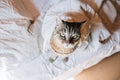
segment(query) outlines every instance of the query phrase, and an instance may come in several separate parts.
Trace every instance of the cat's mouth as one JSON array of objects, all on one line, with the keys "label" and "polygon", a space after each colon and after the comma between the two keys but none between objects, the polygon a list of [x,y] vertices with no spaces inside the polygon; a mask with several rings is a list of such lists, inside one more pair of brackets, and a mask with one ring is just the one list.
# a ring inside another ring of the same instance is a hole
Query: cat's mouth
[{"label": "cat's mouth", "polygon": [[50,44],[52,49],[56,52],[54,53],[63,54],[71,54],[76,48],[78,43],[77,43],[73,45],[69,45],[71,44],[67,45],[66,43],[66,45],[62,43],[59,42],[59,41],[52,39],[54,40],[51,40]]},{"label": "cat's mouth", "polygon": [[61,48],[58,46],[54,44],[51,45],[52,49],[56,52],[54,53],[63,54],[69,54],[73,52],[74,50],[74,48]]}]

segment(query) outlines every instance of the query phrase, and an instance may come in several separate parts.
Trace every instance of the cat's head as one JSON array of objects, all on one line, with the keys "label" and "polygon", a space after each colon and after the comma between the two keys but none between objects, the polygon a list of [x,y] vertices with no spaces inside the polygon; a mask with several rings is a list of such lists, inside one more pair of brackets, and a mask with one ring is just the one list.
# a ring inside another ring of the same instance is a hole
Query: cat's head
[{"label": "cat's head", "polygon": [[50,44],[52,48],[56,53],[63,54],[67,54],[71,53],[75,50],[79,43],[81,37],[81,33],[80,30],[82,26],[86,21],[78,22],[70,22],[64,21],[58,18],[57,17],[56,24],[55,30],[54,30],[50,40]]}]

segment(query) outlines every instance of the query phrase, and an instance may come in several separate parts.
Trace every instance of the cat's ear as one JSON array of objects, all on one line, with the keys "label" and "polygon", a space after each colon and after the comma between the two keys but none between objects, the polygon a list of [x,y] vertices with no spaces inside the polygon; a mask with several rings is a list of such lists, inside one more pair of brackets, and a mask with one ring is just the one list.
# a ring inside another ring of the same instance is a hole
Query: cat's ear
[{"label": "cat's ear", "polygon": [[87,21],[85,20],[80,23],[83,24]]},{"label": "cat's ear", "polygon": [[76,23],[77,26],[81,27],[86,21],[87,20],[80,22]]},{"label": "cat's ear", "polygon": [[63,23],[63,21],[58,17],[56,17],[56,23],[59,24]]},{"label": "cat's ear", "polygon": [[65,23],[64,19],[63,21],[62,19],[62,23]]}]

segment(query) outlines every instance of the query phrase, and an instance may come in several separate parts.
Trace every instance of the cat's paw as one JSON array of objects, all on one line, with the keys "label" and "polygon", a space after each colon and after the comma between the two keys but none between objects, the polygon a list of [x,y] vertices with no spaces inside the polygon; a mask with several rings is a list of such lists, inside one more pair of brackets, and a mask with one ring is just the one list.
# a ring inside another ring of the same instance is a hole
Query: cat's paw
[{"label": "cat's paw", "polygon": [[63,62],[68,62],[69,58],[67,57],[66,56],[63,60]]},{"label": "cat's paw", "polygon": [[50,57],[49,60],[52,64],[55,60],[54,59]]},{"label": "cat's paw", "polygon": [[54,58],[50,57],[49,60],[52,64],[58,57],[59,56],[57,56]]}]

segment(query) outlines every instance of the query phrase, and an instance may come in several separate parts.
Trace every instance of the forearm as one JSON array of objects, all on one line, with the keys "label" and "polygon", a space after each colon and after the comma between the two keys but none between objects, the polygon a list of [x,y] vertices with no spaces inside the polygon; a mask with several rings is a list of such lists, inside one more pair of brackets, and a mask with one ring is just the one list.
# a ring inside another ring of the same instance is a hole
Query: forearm
[{"label": "forearm", "polygon": [[79,74],[75,77],[75,80],[119,80],[120,78],[120,52],[118,53],[113,55],[101,61],[101,62],[94,66],[90,68],[85,70]]}]

